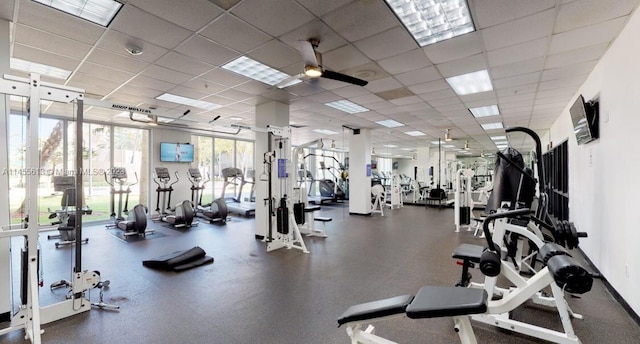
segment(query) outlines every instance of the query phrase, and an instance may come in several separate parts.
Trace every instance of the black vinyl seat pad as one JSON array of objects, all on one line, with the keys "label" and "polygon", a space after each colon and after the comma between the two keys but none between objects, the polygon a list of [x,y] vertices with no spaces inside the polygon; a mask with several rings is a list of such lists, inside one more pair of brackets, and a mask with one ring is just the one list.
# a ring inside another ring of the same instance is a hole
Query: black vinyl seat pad
[{"label": "black vinyl seat pad", "polygon": [[367,320],[382,317],[400,314],[405,312],[406,307],[410,304],[414,297],[408,294],[406,295],[398,296],[352,306],[347,309],[337,320],[339,325],[359,321]]},{"label": "black vinyl seat pad", "polygon": [[451,287],[427,286],[421,288],[411,303],[406,309],[406,315],[410,318],[415,319],[441,317],[458,316],[484,313],[487,309],[487,294],[484,289]]},{"label": "black vinyl seat pad", "polygon": [[467,260],[478,263],[485,248],[484,246],[471,244],[462,244],[456,248],[452,255],[453,258]]}]

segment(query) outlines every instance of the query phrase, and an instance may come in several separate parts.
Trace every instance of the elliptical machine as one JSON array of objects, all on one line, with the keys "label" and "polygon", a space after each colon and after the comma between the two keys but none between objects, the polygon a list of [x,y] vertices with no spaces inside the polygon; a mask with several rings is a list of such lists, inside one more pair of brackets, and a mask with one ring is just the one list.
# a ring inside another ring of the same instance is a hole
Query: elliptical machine
[{"label": "elliptical machine", "polygon": [[[135,235],[144,235],[148,233],[153,233],[154,229],[147,229],[147,215],[148,211],[147,207],[141,204],[135,205],[131,212],[128,209],[129,194],[131,193],[131,186],[138,183],[137,173],[134,172],[135,182],[124,187],[128,178],[126,169],[121,167],[113,167],[109,176],[106,171],[104,174],[105,180],[111,187],[111,193],[110,205],[111,217],[115,219],[115,224],[105,226],[108,228],[116,228],[124,230],[124,238]],[[115,196],[118,195],[118,201],[117,214],[115,210]],[[123,209],[122,195],[126,195]],[[127,219],[123,218],[123,213],[127,215]],[[115,188],[117,183],[118,189]]]},{"label": "elliptical machine", "polygon": [[210,178],[204,181],[198,168],[188,168],[188,177],[192,185],[191,188],[191,201],[195,209],[195,215],[207,219],[210,223],[219,222],[226,223],[227,216],[228,212],[225,200],[220,198],[214,200],[211,204],[202,205],[203,190],[205,189],[205,184],[209,182]]},{"label": "elliptical machine", "polygon": [[[172,186],[179,181],[179,177],[177,171],[175,172],[176,180],[175,182],[171,182],[171,178],[168,169],[165,167],[156,167],[153,180],[157,185],[156,194],[157,194],[155,210],[157,214],[153,220],[165,222],[171,224],[174,228],[189,227],[196,225],[198,223],[193,221],[195,213],[194,208],[190,200],[186,200],[177,205],[174,209],[170,209],[171,194],[174,190]],[[160,205],[162,203],[162,209]],[[160,200],[162,197],[162,202]]]}]

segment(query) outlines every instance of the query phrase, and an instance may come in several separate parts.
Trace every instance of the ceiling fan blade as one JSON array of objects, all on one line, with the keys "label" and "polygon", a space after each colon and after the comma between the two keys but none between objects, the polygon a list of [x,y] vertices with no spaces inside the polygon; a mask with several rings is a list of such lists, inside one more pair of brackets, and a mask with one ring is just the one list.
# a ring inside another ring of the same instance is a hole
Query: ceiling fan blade
[{"label": "ceiling fan blade", "polygon": [[277,84],[275,86],[280,89],[285,88],[291,86],[300,82],[302,82],[300,79],[305,76],[304,73],[301,73],[290,77],[283,80]]},{"label": "ceiling fan blade", "polygon": [[302,56],[303,60],[306,66],[307,65],[318,66],[319,63],[316,56],[316,53],[312,45],[309,41],[298,41],[298,49],[300,52]]},{"label": "ceiling fan blade", "polygon": [[335,72],[328,70],[324,70],[321,76],[321,77],[330,79],[344,82],[354,84],[360,86],[364,86],[368,84],[368,81],[367,81],[360,79],[347,75],[340,73]]}]

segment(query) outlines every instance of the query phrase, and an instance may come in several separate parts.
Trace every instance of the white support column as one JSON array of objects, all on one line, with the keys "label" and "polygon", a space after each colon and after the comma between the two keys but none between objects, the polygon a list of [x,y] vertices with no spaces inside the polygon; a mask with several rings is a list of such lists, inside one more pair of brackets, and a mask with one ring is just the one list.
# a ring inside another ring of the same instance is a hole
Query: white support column
[{"label": "white support column", "polygon": [[[9,321],[11,314],[11,304],[10,243],[10,237],[4,237],[0,239],[0,322]],[[0,98],[0,127],[4,131],[0,136],[0,166],[8,168],[9,164],[8,158],[9,134],[8,121],[10,110],[10,102],[9,95],[3,94]],[[0,19],[0,75],[9,74],[10,68],[10,25],[9,21]],[[0,197],[0,219],[4,219],[2,225],[8,225],[10,221],[9,197]],[[0,175],[0,190],[9,191],[9,179],[10,173],[4,173]]]},{"label": "white support column", "polygon": [[[259,130],[255,132],[255,141],[254,154],[256,170],[255,191],[256,209],[255,213],[256,227],[255,237],[259,239],[264,238],[268,233],[268,227],[270,219],[268,212],[268,205],[263,200],[268,197],[268,181],[259,180],[263,170],[264,153],[268,151],[268,135],[266,131]],[[273,101],[256,106],[256,129],[265,129],[269,126],[285,127],[289,125],[289,105]],[[277,176],[273,174],[272,179],[272,186],[274,190],[279,186]],[[295,181],[295,176],[288,176],[291,178]],[[272,150],[276,148],[272,146]]]},{"label": "white support column", "polygon": [[429,174],[429,167],[433,165],[430,164],[430,151],[429,147],[418,147],[416,155],[417,155],[417,159],[416,163],[418,167],[418,172],[417,181],[428,184],[431,180]]},{"label": "white support column", "polygon": [[371,129],[360,129],[352,132],[349,143],[349,214],[371,215],[371,151],[372,147],[371,140]]}]

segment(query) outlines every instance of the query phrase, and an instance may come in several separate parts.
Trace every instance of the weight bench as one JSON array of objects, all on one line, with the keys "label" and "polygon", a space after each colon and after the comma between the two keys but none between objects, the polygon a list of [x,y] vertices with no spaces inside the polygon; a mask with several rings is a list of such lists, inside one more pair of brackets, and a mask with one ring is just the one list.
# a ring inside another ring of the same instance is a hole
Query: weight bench
[{"label": "weight bench", "polygon": [[307,235],[312,236],[327,237],[326,232],[326,223],[332,221],[332,218],[324,217],[314,217],[314,220],[322,223],[322,229],[313,231],[309,234]]},{"label": "weight bench", "polygon": [[[321,207],[317,205],[312,206],[306,206],[303,211],[305,218],[303,223],[305,225],[299,227],[302,234],[309,236],[316,236],[325,238],[327,237],[325,229],[326,229],[325,223],[333,220],[331,218],[323,217],[317,217],[314,215],[316,211],[320,211]],[[322,222],[322,229],[316,229],[314,225],[314,221]]]},{"label": "weight bench", "polygon": [[[481,289],[429,286],[420,289],[416,296],[404,295],[352,306],[345,311],[338,319],[339,326],[347,325],[347,332],[353,344],[366,343],[393,344],[393,342],[376,335],[374,326],[369,324],[393,318],[406,316],[411,319],[417,319],[447,317],[454,317],[455,327],[462,344],[473,344],[477,343],[473,329],[470,324],[469,315],[483,313],[487,310],[487,293]],[[367,329],[362,329],[364,324],[368,324]]]}]

